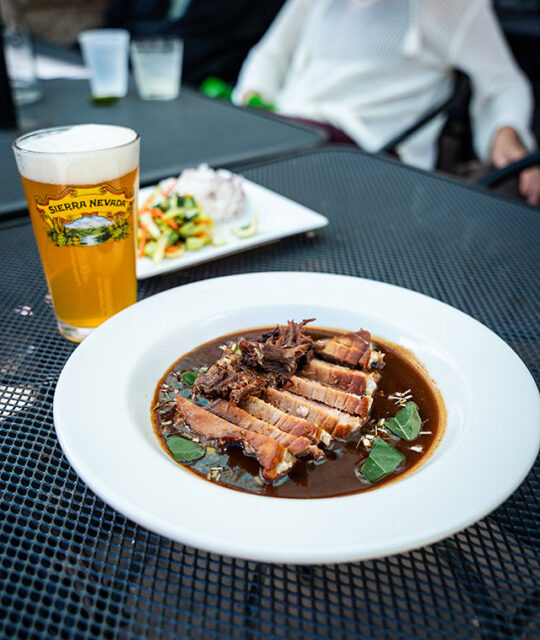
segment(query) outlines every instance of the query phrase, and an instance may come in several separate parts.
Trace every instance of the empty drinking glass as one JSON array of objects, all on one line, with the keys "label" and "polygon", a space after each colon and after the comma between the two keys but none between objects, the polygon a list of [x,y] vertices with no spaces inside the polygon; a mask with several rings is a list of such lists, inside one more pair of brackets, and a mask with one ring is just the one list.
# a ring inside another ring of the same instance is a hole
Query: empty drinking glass
[{"label": "empty drinking glass", "polygon": [[42,94],[41,88],[36,74],[35,61],[30,36],[23,17],[19,7],[10,0],[0,0],[0,24],[3,28],[3,35],[4,53],[7,70],[15,104],[22,105],[31,103],[39,99]]},{"label": "empty drinking glass", "polygon": [[89,68],[91,73],[90,84],[92,97],[100,99],[109,98],[118,98],[126,95],[128,86],[128,61],[129,31],[121,29],[97,29],[80,32],[78,39],[80,44],[85,65]]}]

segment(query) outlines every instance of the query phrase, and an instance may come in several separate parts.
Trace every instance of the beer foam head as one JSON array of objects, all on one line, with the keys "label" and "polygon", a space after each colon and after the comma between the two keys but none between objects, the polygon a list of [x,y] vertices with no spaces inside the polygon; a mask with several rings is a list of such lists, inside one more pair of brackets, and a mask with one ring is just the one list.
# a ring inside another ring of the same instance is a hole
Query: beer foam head
[{"label": "beer foam head", "polygon": [[14,144],[15,155],[20,173],[26,178],[43,183],[69,185],[97,184],[123,176],[138,166],[138,136],[133,130],[118,126],[89,124],[43,130],[20,137]]}]

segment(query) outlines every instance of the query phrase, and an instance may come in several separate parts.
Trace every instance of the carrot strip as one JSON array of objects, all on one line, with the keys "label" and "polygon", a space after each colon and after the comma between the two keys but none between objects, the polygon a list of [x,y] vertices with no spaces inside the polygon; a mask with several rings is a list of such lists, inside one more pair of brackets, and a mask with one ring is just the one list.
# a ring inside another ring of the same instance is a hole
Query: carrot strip
[{"label": "carrot strip", "polygon": [[151,214],[153,218],[160,218],[163,216],[163,212],[160,208],[156,207],[155,207],[151,209]]},{"label": "carrot strip", "polygon": [[145,201],[142,206],[140,210],[147,209],[154,198],[155,194],[156,191],[154,190]]},{"label": "carrot strip", "polygon": [[171,185],[167,190],[168,191],[164,191],[163,194],[165,197],[169,196],[172,191],[176,185],[178,179],[175,179],[173,183]]},{"label": "carrot strip", "polygon": [[141,231],[141,236],[140,243],[137,255],[138,258],[141,258],[143,256],[146,243],[147,239],[147,227],[144,225],[140,225]]},{"label": "carrot strip", "polygon": [[180,229],[179,228],[178,224],[173,220],[165,217],[164,222],[166,222],[172,229],[176,230]]}]

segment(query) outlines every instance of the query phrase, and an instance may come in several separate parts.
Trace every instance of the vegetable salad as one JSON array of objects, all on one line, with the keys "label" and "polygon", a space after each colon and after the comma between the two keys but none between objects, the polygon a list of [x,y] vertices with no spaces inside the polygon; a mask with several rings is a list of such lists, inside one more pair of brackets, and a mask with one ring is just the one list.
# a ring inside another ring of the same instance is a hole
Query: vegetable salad
[{"label": "vegetable salad", "polygon": [[[224,232],[206,212],[201,204],[201,200],[197,196],[179,193],[179,182],[182,176],[178,179],[168,179],[161,182],[154,190],[139,210],[137,236],[137,258],[148,257],[158,264],[165,258],[177,258],[183,255],[185,251],[199,250],[206,245],[220,246],[226,244]],[[256,233],[258,224],[257,216],[253,216],[249,223],[239,227],[227,229],[238,238],[248,238]],[[204,166],[192,171],[197,174],[203,170],[218,175],[212,170]],[[224,181],[223,176],[218,176],[220,182]],[[215,193],[219,192],[216,186]]]},{"label": "vegetable salad", "polygon": [[193,196],[189,195],[182,196],[169,189],[168,193],[162,191],[159,185],[139,210],[137,239],[138,245],[138,257],[147,256],[157,264],[164,258],[178,258],[187,250],[197,250],[208,244],[213,243],[213,220],[205,215]]}]

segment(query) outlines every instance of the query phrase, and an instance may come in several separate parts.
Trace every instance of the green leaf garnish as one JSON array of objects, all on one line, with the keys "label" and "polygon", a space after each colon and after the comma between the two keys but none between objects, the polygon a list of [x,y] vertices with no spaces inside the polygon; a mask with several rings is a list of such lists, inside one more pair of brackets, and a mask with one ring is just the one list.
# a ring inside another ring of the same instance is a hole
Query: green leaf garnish
[{"label": "green leaf garnish", "polygon": [[186,462],[199,459],[205,455],[204,449],[195,443],[188,439],[176,436],[172,436],[166,439],[167,445],[174,459],[179,462]]},{"label": "green leaf garnish", "polygon": [[186,385],[193,386],[196,380],[200,374],[200,372],[196,371],[187,371],[182,374],[182,380]]},{"label": "green leaf garnish", "polygon": [[421,427],[421,421],[416,403],[408,402],[405,407],[401,410],[392,418],[385,421],[384,426],[386,427],[396,435],[406,440],[414,440],[419,434]]},{"label": "green leaf garnish", "polygon": [[378,436],[375,442],[368,457],[363,464],[361,468],[361,472],[370,483],[374,483],[383,476],[395,470],[404,457],[398,450]]}]

